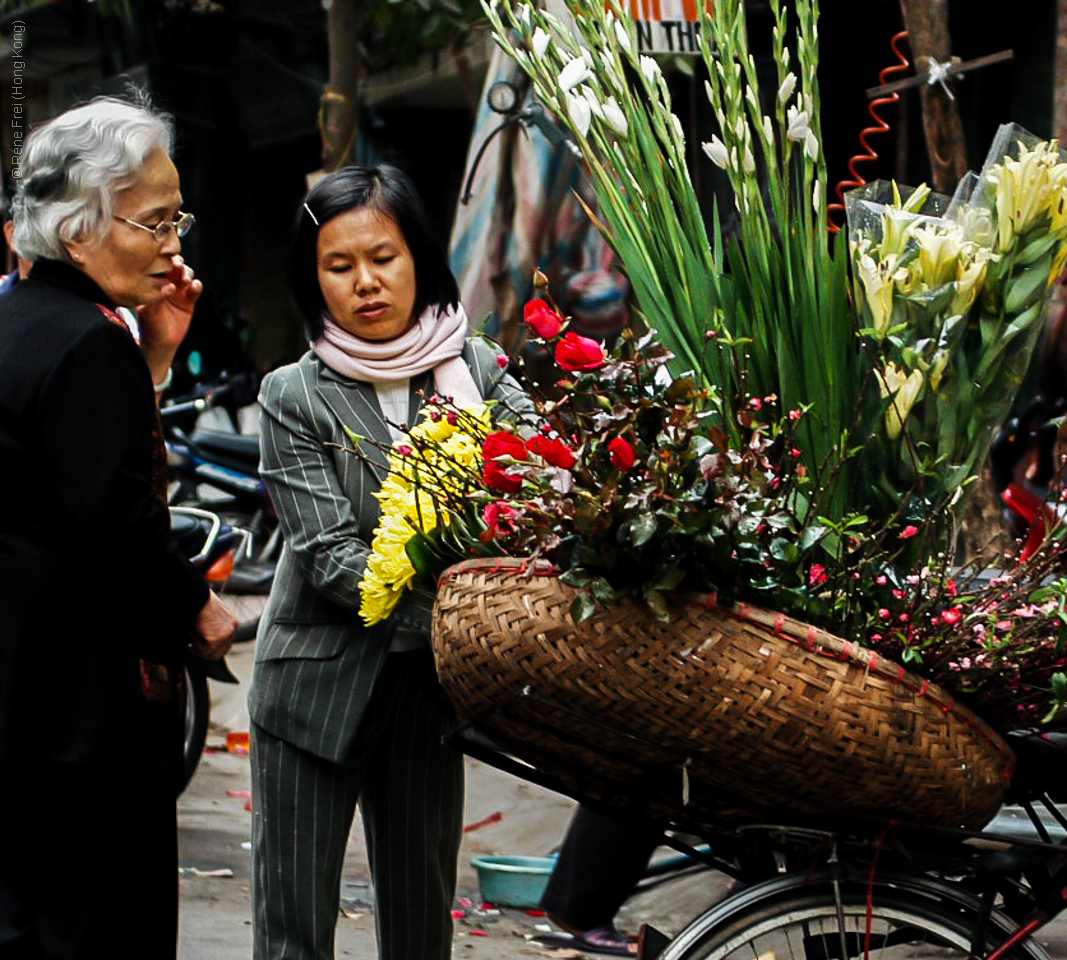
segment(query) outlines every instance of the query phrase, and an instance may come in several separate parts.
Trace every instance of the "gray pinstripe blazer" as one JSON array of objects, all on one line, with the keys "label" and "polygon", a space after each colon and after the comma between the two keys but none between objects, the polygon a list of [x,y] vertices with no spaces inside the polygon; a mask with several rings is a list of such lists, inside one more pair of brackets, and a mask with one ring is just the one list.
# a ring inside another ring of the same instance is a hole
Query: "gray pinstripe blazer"
[{"label": "gray pinstripe blazer", "polygon": [[[341,449],[352,446],[344,428],[387,445],[391,439],[372,385],[336,374],[309,351],[297,362],[267,375],[261,389],[261,472],[279,516],[285,542],[269,600],[260,623],[249,706],[252,721],[272,735],[333,762],[345,761],[375,680],[387,654],[393,629],[400,624],[429,632],[429,614],[423,609],[401,604],[387,622],[368,629],[358,617],[359,587],[379,511],[375,493],[384,479],[384,469]],[[463,355],[484,398],[498,398],[519,411],[531,406],[518,384],[499,369],[495,351],[482,340],[470,339]],[[413,379],[409,405],[409,423],[414,423],[421,400],[416,391],[433,392],[432,373]],[[364,446],[369,458],[380,464],[385,458],[369,444]]]}]

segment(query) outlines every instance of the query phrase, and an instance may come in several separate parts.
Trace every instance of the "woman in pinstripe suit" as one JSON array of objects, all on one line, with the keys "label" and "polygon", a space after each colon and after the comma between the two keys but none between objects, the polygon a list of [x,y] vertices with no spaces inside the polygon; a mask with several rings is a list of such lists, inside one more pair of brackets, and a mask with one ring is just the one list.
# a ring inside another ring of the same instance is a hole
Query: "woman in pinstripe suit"
[{"label": "woman in pinstripe suit", "polygon": [[451,955],[453,900],[463,801],[463,757],[440,741],[454,717],[436,678],[429,643],[428,612],[402,603],[388,621],[368,629],[358,619],[359,586],[378,515],[377,492],[385,475],[376,458],[345,453],[351,431],[387,447],[415,419],[423,397],[437,392],[462,404],[492,397],[519,411],[529,405],[517,384],[500,370],[493,348],[467,337],[467,324],[444,252],[434,239],[422,204],[409,179],[393,167],[347,168],[325,178],[308,196],[297,220],[291,254],[291,282],[313,346],[300,360],[266,377],[262,390],[262,476],[268,486],[285,534],[285,546],[258,638],[250,705],[252,721],[254,957],[258,960],[327,960],[332,957],[344,851],[357,803],[362,813],[376,896],[379,953],[382,960],[443,960]]}]

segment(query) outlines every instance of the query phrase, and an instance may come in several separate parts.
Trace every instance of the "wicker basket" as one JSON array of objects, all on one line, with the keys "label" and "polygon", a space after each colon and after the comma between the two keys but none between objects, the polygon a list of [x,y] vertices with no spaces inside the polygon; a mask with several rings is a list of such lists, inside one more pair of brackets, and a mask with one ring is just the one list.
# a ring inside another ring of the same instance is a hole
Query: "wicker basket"
[{"label": "wicker basket", "polygon": [[546,569],[529,570],[522,560],[460,562],[442,576],[434,613],[434,645],[440,679],[459,710],[500,747],[561,782],[572,793],[689,828],[712,829],[745,821],[890,817],[939,825],[977,828],[988,822],[1001,804],[1015,765],[1011,749],[985,723],[937,688],[867,650],[789,618],[750,607],[721,608],[695,602],[680,607],[669,625],[658,621],[642,607],[625,601],[576,626],[567,612],[574,593]]}]

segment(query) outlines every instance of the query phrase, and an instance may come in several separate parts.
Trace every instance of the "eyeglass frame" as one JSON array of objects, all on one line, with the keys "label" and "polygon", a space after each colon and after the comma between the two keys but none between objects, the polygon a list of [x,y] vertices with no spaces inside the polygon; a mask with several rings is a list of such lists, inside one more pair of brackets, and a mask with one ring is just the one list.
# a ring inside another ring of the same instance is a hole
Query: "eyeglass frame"
[{"label": "eyeglass frame", "polygon": [[180,211],[175,218],[164,219],[154,227],[150,227],[125,217],[114,215],[114,219],[152,234],[157,243],[162,245],[167,239],[172,229],[178,238],[186,236],[196,221],[195,214]]}]

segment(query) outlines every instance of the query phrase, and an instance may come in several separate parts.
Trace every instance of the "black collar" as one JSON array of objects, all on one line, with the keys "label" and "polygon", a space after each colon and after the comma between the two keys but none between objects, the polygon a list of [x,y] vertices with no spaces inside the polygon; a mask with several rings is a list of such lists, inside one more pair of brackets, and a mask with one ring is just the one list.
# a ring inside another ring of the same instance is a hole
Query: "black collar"
[{"label": "black collar", "polygon": [[42,259],[35,261],[28,278],[59,287],[89,301],[111,307],[115,306],[112,301],[86,273],[66,263],[54,260]]}]

